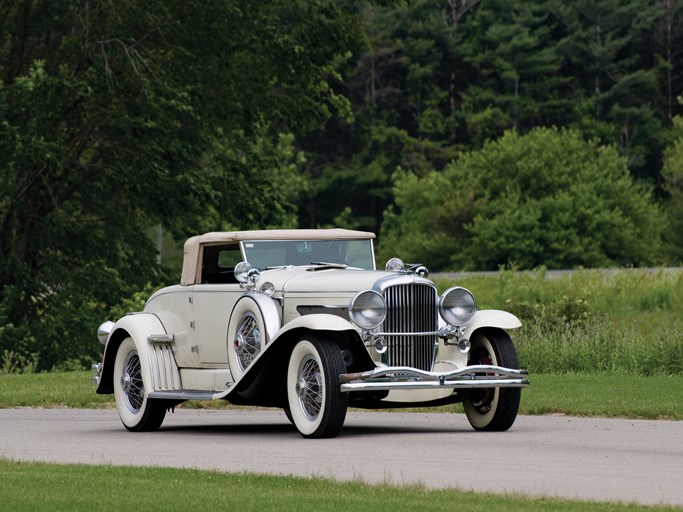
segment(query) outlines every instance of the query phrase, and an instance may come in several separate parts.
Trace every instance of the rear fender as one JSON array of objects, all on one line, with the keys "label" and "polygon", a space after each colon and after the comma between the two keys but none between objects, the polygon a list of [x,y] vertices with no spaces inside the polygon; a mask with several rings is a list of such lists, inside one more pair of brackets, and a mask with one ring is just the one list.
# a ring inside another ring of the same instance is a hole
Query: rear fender
[{"label": "rear fender", "polygon": [[156,315],[148,313],[134,313],[121,318],[113,327],[107,341],[103,358],[101,378],[96,391],[99,394],[110,394],[114,392],[113,380],[114,366],[117,352],[123,340],[129,337],[133,338],[140,359],[143,381],[146,391],[174,390],[181,389],[181,384],[179,371],[173,355],[172,338],[168,336],[164,326]]}]

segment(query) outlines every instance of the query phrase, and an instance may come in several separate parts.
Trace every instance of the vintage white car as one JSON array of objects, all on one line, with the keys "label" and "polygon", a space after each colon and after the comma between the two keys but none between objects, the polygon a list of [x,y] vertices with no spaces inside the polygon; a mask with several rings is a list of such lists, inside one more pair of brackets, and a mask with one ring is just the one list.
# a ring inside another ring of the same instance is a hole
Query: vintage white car
[{"label": "vintage white car", "polygon": [[529,385],[526,371],[519,369],[517,353],[506,330],[522,325],[513,314],[495,310],[476,310],[474,295],[462,287],[453,287],[439,295],[424,265],[405,265],[400,259],[391,259],[382,272],[375,269],[373,233],[338,229],[211,232],[186,240],[181,283],[159,290],[150,297],[142,312],[131,313],[115,322],[107,321],[98,328],[98,337],[105,346],[102,362],[92,366],[98,394],[114,394],[120,419],[129,431],[147,431],[159,429],[167,411],[184,401],[223,399],[235,404],[282,408],[303,437],[335,437],[342,428],[348,407],[379,408],[434,406],[462,402],[469,422],[477,430],[501,431],[509,429],[517,417],[521,388]]}]

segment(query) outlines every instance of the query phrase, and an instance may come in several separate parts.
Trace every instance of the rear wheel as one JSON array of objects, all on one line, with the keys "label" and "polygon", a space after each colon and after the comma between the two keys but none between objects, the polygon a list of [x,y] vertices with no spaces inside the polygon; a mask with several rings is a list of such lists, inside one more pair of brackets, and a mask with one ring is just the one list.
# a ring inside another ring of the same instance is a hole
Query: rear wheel
[{"label": "rear wheel", "polygon": [[[510,428],[516,419],[522,391],[518,388],[484,388],[473,390],[463,404],[467,418],[474,429],[485,431],[504,431]],[[484,329],[476,332],[471,341],[469,364],[474,365],[481,364],[501,366],[513,369],[520,369],[517,354],[511,339],[507,333],[501,330],[493,329]]]},{"label": "rear wheel", "polygon": [[292,421],[303,437],[317,438],[334,437],[338,434],[344,423],[348,402],[348,396],[340,390],[340,375],[346,371],[341,351],[336,342],[324,342],[313,336],[303,336],[296,344],[290,357],[287,375],[287,390],[289,409]]},{"label": "rear wheel", "polygon": [[114,372],[114,387],[117,410],[124,426],[130,431],[154,431],[160,427],[165,417],[166,411],[166,403],[161,400],[150,399],[145,391],[140,360],[137,349],[131,337],[124,339],[118,350],[115,361]]}]

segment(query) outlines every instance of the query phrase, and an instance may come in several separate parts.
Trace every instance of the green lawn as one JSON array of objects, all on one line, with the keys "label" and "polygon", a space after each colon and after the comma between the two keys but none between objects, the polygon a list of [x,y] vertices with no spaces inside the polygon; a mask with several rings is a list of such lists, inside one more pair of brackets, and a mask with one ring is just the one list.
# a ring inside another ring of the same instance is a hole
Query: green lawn
[{"label": "green lawn", "polygon": [[338,511],[342,512],[453,511],[491,512],[610,511],[681,510],[675,508],[573,501],[512,495],[498,495],[450,490],[428,490],[422,487],[374,486],[358,483],[338,483],[319,478],[299,478],[241,474],[228,474],[186,469],[67,465],[56,465],[7,461],[0,459],[0,502],[3,510],[15,512],[80,512],[120,510],[151,511],[162,510],[166,512],[194,510],[213,511],[231,510],[243,512],[283,511],[310,512]]},{"label": "green lawn", "polygon": [[[594,374],[539,374],[530,376],[531,386],[522,391],[521,414],[538,414],[559,413],[577,416],[596,416],[683,420],[683,375],[655,375],[651,376],[598,373]],[[113,407],[113,395],[97,395],[88,372],[66,372],[62,373],[0,374],[0,408],[15,407],[53,407],[98,408]],[[224,401],[188,403],[186,407],[204,407],[208,408],[229,407]],[[452,407],[430,409],[435,412],[453,411]]]},{"label": "green lawn", "polygon": [[[644,418],[683,419],[683,376],[656,375],[652,376],[601,373],[597,374],[539,374],[530,376],[532,386],[522,391],[521,414],[563,413],[570,415]],[[96,395],[88,372],[65,372],[60,373],[16,374],[0,374],[0,408],[17,407],[55,407],[94,408],[113,407],[113,395]],[[188,403],[186,407],[226,407],[225,401]],[[431,409],[435,411],[453,411],[452,407]]]}]

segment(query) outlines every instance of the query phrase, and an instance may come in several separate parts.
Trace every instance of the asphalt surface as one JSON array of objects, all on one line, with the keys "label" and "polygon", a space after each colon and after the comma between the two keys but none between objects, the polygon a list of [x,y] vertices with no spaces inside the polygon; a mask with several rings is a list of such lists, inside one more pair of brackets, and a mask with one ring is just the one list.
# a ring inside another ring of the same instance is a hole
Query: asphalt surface
[{"label": "asphalt surface", "polygon": [[336,439],[312,440],[302,439],[280,411],[248,411],[180,410],[168,415],[160,432],[136,434],[125,431],[114,410],[39,409],[0,409],[0,458],[48,462],[197,468],[210,470],[324,477],[393,485],[419,484],[432,488],[447,488],[593,500],[683,505],[683,422],[543,416],[520,416],[511,430],[502,434],[473,432],[463,414],[389,413],[349,413],[342,433]]}]

